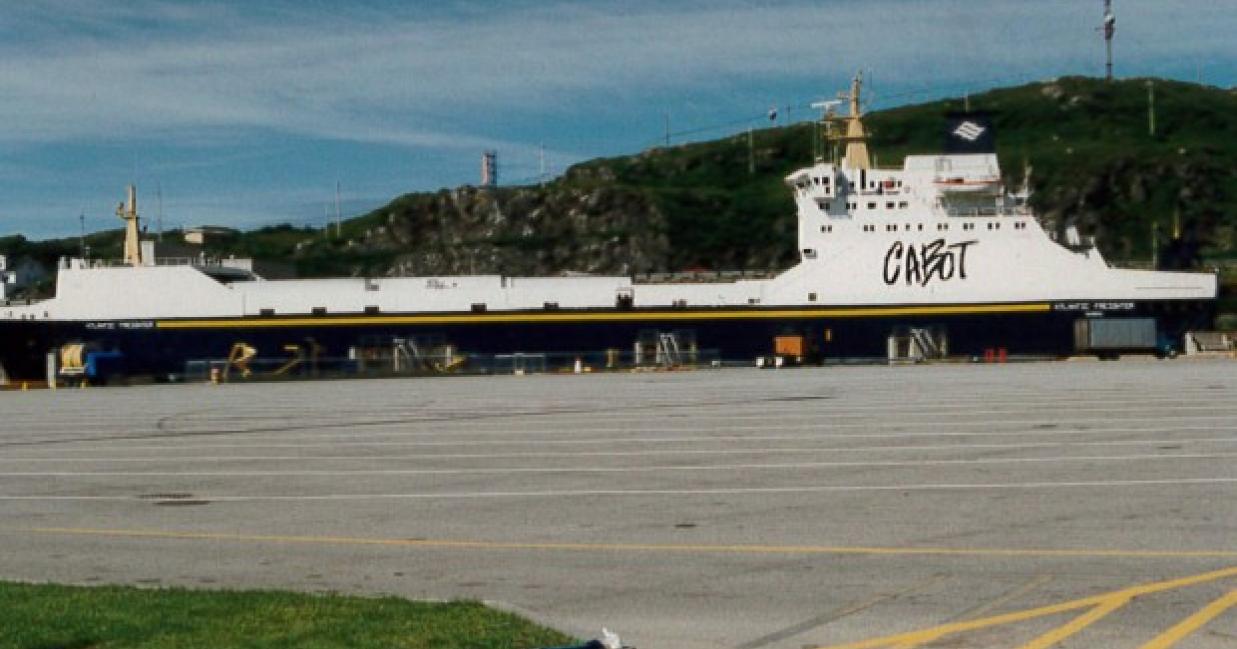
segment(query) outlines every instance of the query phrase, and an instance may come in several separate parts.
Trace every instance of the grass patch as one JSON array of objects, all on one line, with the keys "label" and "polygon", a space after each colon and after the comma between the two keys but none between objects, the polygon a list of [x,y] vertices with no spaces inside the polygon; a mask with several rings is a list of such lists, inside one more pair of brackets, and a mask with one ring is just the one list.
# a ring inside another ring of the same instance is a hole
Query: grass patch
[{"label": "grass patch", "polygon": [[265,591],[201,591],[182,589],[142,589],[114,586],[86,587],[0,583],[0,649],[112,649],[132,647],[153,648],[282,648],[393,647],[413,649],[520,649],[568,644],[573,639],[508,613],[496,611],[475,602],[423,603],[392,597],[372,598]]}]

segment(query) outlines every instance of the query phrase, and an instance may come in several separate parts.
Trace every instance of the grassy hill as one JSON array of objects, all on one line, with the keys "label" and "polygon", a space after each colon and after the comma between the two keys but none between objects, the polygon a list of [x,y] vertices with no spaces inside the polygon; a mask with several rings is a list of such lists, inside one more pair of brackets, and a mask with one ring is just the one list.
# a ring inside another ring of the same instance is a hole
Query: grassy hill
[{"label": "grassy hill", "polygon": [[[788,266],[795,257],[795,213],[781,177],[813,160],[814,124],[804,123],[754,132],[750,159],[747,134],[580,163],[547,185],[480,190],[470,187],[400,196],[384,207],[345,222],[340,233],[280,226],[249,232],[211,244],[209,252],[286,260],[304,276],[490,272],[537,274],[577,271],[621,273],[686,269],[767,269]],[[991,111],[997,132],[998,152],[1008,185],[1020,185],[1029,166],[1034,204],[1050,229],[1076,225],[1085,234],[1094,234],[1110,261],[1148,263],[1152,257],[1153,229],[1166,242],[1175,221],[1210,263],[1237,259],[1237,92],[1187,83],[1155,79],[1156,130],[1148,129],[1148,79],[1113,81],[1067,77],[1055,81],[994,90],[970,98],[971,109]],[[875,112],[866,117],[878,166],[900,165],[903,155],[941,151],[945,112],[962,109],[962,100],[951,99]],[[0,253],[16,249],[46,259],[78,249],[76,239],[34,243],[0,239]],[[93,234],[90,244],[97,255],[118,252],[118,233]]]}]

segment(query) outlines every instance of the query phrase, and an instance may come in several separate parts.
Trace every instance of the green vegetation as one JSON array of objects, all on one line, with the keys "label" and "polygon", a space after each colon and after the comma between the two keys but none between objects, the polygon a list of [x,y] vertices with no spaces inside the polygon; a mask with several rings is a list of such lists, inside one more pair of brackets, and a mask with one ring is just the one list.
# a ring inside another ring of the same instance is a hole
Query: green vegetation
[{"label": "green vegetation", "polygon": [[[572,167],[561,178],[542,187],[446,190],[400,196],[384,207],[345,222],[339,231],[280,226],[244,233],[209,244],[208,253],[245,255],[288,262],[303,276],[464,273],[551,274],[567,270],[616,273],[707,269],[761,269],[787,267],[795,258],[795,208],[781,180],[788,172],[812,162],[816,125],[803,123],[753,132],[751,151],[746,133],[714,141],[652,149],[636,155],[592,160]],[[1147,264],[1176,230],[1209,263],[1237,264],[1237,95],[1236,91],[1172,81],[1155,80],[1156,131],[1148,129],[1148,79],[1112,81],[1074,77],[991,91],[970,97],[971,108],[991,112],[997,131],[998,153],[1009,186],[1020,186],[1029,167],[1033,203],[1049,228],[1060,231],[1071,225],[1096,236],[1105,255],[1113,262]],[[941,152],[946,112],[962,109],[962,100],[951,99],[875,112],[866,118],[877,165],[899,164],[906,154]],[[35,243],[0,239],[0,254],[34,246],[40,260],[77,249],[76,239]],[[91,248],[100,256],[119,248],[115,232],[92,235]]]},{"label": "green vegetation", "polygon": [[494,611],[474,602],[420,603],[391,597],[371,598],[298,594],[268,591],[233,592],[174,589],[145,590],[128,587],[81,587],[0,583],[0,606],[4,622],[0,627],[0,649],[98,649],[204,647],[293,648],[396,647],[410,649],[520,649],[567,644],[571,639],[556,632],[536,626],[510,614]]}]

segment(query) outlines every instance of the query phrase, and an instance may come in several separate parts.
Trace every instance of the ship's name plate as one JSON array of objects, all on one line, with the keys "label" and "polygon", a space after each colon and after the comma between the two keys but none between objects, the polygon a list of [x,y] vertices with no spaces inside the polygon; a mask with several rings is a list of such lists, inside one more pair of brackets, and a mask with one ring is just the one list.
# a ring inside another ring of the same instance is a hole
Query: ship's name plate
[{"label": "ship's name plate", "polygon": [[1053,311],[1119,311],[1132,310],[1136,307],[1134,302],[1082,302],[1056,302],[1052,304]]},{"label": "ship's name plate", "polygon": [[153,329],[155,325],[154,321],[148,320],[140,320],[138,321],[98,321],[85,323],[85,328],[91,330],[124,330],[147,329]]},{"label": "ship's name plate", "polygon": [[945,282],[955,279],[963,280],[967,278],[966,261],[968,248],[976,244],[978,240],[973,240],[949,243],[943,238],[926,243],[918,244],[896,241],[889,248],[884,258],[883,279],[886,284],[891,286],[900,282],[910,285],[926,286],[934,280]]}]

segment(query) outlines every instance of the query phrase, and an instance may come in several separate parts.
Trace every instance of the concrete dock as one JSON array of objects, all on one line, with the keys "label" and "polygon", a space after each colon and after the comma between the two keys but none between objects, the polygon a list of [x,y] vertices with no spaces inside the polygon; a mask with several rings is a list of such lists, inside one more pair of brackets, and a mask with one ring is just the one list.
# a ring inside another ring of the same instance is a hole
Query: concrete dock
[{"label": "concrete dock", "polygon": [[713,371],[635,374],[407,379],[211,386],[189,385],[2,393],[0,409],[0,579],[226,588],[258,587],[486,600],[587,638],[606,626],[640,649],[793,649],[832,646],[1231,648],[1237,644],[1237,419],[1237,365],[1230,361],[1130,361]]}]

